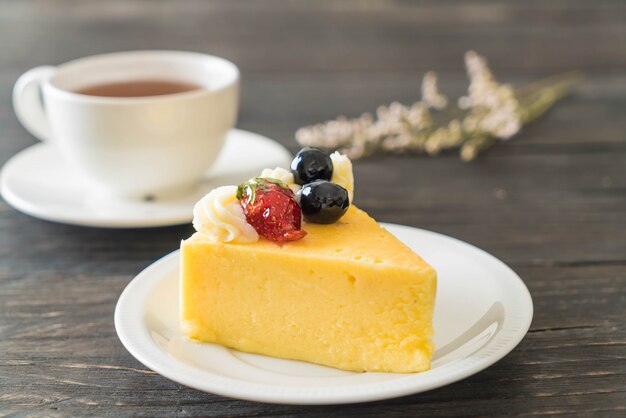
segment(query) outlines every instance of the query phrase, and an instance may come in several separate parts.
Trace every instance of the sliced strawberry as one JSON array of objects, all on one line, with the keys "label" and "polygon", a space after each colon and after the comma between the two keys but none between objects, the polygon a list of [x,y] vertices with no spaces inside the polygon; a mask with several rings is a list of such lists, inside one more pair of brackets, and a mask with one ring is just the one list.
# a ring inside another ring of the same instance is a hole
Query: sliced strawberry
[{"label": "sliced strawberry", "polygon": [[293,241],[303,238],[307,232],[301,229],[301,210],[296,200],[292,190],[279,180],[268,178],[254,178],[240,185],[237,190],[237,197],[249,224],[261,235],[270,240],[278,242]]}]

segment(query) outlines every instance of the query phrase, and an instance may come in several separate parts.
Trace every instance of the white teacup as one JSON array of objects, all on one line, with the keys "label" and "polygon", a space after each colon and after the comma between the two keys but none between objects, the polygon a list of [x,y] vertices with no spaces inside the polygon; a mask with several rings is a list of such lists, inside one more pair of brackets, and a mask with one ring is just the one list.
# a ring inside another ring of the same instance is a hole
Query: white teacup
[{"label": "white teacup", "polygon": [[[19,78],[14,88],[13,103],[17,116],[26,129],[42,141],[48,141],[58,148],[66,161],[81,175],[93,182],[96,187],[118,196],[135,198],[150,195],[166,195],[190,188],[200,180],[219,154],[227,133],[235,125],[238,105],[239,71],[233,63],[221,58],[200,53],[171,51],[133,51],[91,56],[66,63],[56,67],[45,66],[31,69]],[[201,88],[175,94],[134,97],[107,97],[76,93],[91,86],[131,81],[163,81],[193,84]]]}]

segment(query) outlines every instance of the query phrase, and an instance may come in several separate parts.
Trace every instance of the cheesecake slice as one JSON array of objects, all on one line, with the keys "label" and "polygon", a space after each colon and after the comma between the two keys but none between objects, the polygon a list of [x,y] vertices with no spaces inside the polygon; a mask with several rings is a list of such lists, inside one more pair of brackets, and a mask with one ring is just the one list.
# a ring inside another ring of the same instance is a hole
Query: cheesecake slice
[{"label": "cheesecake slice", "polygon": [[181,244],[180,308],[182,329],[189,338],[205,342],[216,343],[242,351],[282,358],[300,360],[357,372],[368,371],[405,373],[429,370],[433,347],[431,340],[433,333],[432,320],[436,289],[436,273],[432,267],[360,209],[351,205],[346,214],[336,223],[329,225],[308,223],[302,228],[308,233],[304,239],[280,244],[264,239],[246,243],[213,242],[198,232]]}]

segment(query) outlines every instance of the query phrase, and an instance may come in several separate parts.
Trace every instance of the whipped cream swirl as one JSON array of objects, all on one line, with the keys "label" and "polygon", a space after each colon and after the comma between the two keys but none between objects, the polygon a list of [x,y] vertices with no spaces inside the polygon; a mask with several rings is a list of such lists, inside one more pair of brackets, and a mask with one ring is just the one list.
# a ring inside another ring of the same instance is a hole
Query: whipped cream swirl
[{"label": "whipped cream swirl", "polygon": [[285,169],[280,167],[275,167],[277,168],[271,169],[267,168],[262,171],[260,177],[265,178],[271,178],[279,180],[289,187],[295,194],[301,189],[301,186],[295,183],[294,177],[291,171]]},{"label": "whipped cream swirl", "polygon": [[353,202],[354,184],[354,180],[352,164],[348,157],[336,151],[330,155],[331,160],[333,164],[333,172],[331,182],[335,183],[345,188],[348,192],[350,204]]},{"label": "whipped cream swirl", "polygon": [[196,230],[213,242],[226,242],[241,243],[257,241],[259,237],[257,232],[248,222],[236,196],[237,186],[222,186],[213,190],[196,203],[193,213],[194,213],[193,225]]}]

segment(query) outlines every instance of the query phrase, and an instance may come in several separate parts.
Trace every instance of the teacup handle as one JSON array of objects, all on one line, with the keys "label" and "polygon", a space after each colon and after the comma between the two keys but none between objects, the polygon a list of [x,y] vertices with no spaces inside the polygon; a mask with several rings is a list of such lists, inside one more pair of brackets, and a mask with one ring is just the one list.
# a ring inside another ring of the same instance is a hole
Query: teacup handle
[{"label": "teacup handle", "polygon": [[42,82],[50,78],[57,69],[51,66],[42,66],[31,69],[20,76],[15,85],[13,91],[13,106],[17,117],[23,126],[34,136],[40,140],[45,141],[50,139],[50,129],[44,106],[41,91],[41,86]]}]

